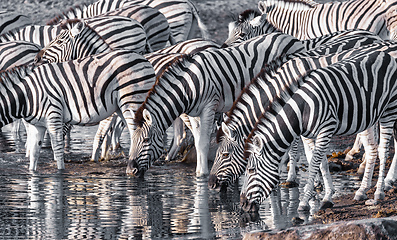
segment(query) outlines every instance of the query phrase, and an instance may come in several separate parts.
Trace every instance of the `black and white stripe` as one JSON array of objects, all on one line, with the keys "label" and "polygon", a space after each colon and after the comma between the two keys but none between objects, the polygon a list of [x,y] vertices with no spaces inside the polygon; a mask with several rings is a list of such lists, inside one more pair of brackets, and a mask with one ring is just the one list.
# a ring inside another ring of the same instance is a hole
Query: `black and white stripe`
[{"label": "black and white stripe", "polygon": [[[374,34],[367,31],[344,31],[321,37],[323,44],[311,50],[288,55],[272,63],[272,69],[287,61],[272,79],[263,79],[263,73],[254,78],[251,82],[241,93],[234,103],[232,108],[228,112],[227,119],[219,130],[217,138],[219,145],[211,171],[209,181],[209,186],[213,188],[221,187],[222,190],[237,180],[244,173],[247,163],[243,157],[244,149],[244,143],[255,124],[269,103],[275,96],[279,95],[282,90],[291,83],[282,79],[288,77],[289,82],[306,72],[309,65],[311,69],[325,66],[336,62],[346,57],[359,53],[363,48],[356,49],[361,46],[367,46],[373,43],[383,42],[380,38]],[[287,181],[294,181],[296,177],[294,167],[290,167],[290,170]],[[298,57],[312,57],[308,63],[302,65],[302,60],[294,59]],[[293,166],[294,160],[297,156],[290,156]],[[371,48],[379,47],[371,45]]]},{"label": "black and white stripe", "polygon": [[201,32],[203,38],[208,38],[208,32],[205,26],[202,22],[200,18],[197,10],[193,3],[188,0],[178,0],[174,1],[164,0],[101,0],[81,8],[75,8],[63,13],[58,17],[49,22],[51,23],[58,22],[60,19],[83,18],[102,14],[120,8],[130,5],[141,4],[154,8],[161,12],[167,19],[171,29],[172,35],[176,42],[184,41],[191,38],[195,30],[196,23]]},{"label": "black and white stripe", "polygon": [[238,46],[223,49],[202,51],[192,56],[185,56],[167,69],[149,93],[147,98],[136,114],[135,120],[138,126],[132,145],[134,148],[127,169],[127,174],[141,175],[148,169],[152,162],[160,156],[163,148],[162,137],[165,131],[177,117],[185,112],[190,118],[197,154],[197,162],[196,175],[203,175],[208,174],[207,156],[209,145],[209,139],[214,121],[215,112],[225,112],[229,110],[235,100],[246,85],[260,70],[263,66],[281,55],[299,51],[306,50],[304,44],[290,35],[278,33],[273,33],[255,38]]},{"label": "black and white stripe", "polygon": [[330,2],[322,4],[309,3],[312,1],[286,1],[282,0],[278,1],[270,0],[265,1],[259,1],[258,7],[262,14],[254,10],[249,10],[244,12],[239,15],[239,20],[229,24],[229,36],[224,44],[229,46],[236,42],[241,42],[257,35],[276,31],[280,31],[294,36],[301,40],[313,38],[339,31],[353,29],[357,29],[370,31],[378,35],[383,39],[387,40],[391,38],[388,24],[392,23],[387,21],[387,10],[395,7],[396,2],[386,2],[375,0],[354,0],[342,2]]},{"label": "black and white stripe", "polygon": [[[396,108],[397,104],[397,84],[395,80],[397,76],[397,60],[384,50],[390,49],[391,45],[374,50],[362,50],[360,54],[325,67],[309,71],[294,84],[292,84],[274,100],[259,120],[247,139],[245,149],[245,157],[248,162],[245,181],[242,190],[241,202],[243,209],[248,211],[258,209],[258,205],[267,197],[279,180],[278,171],[278,163],[294,139],[298,136],[315,139],[315,145],[303,197],[300,202],[299,210],[306,210],[310,209],[308,201],[314,196],[313,183],[321,163],[323,168],[328,168],[326,153],[329,142],[333,136],[350,135],[358,133],[371,128],[378,120],[380,124],[380,132],[379,157],[381,161],[377,186],[375,194],[375,201],[384,198],[384,183],[385,163],[388,153],[387,148],[397,116]],[[366,193],[370,186],[377,153],[374,139],[365,134],[367,144],[365,147],[368,160],[361,187],[356,193],[355,200],[362,200],[367,198]],[[333,192],[328,192],[322,202],[332,205],[332,198]],[[397,46],[393,46],[394,52]]]},{"label": "black and white stripe", "polygon": [[22,41],[9,41],[11,42],[0,43],[0,71],[11,69],[11,68],[24,65],[33,64],[35,57],[42,48],[36,44],[28,42]]},{"label": "black and white stripe", "polygon": [[142,102],[148,91],[155,82],[155,74],[152,66],[143,56],[127,50],[114,50],[114,51],[85,58],[61,63],[43,64],[31,70],[27,68],[20,68],[8,73],[3,72],[0,91],[0,127],[21,118],[25,119],[30,124],[28,133],[36,136],[30,147],[30,169],[36,169],[42,139],[45,129],[49,132],[58,169],[64,169],[63,154],[63,123],[68,123],[74,125],[88,125],[95,124],[117,111],[125,120],[131,135],[135,127],[131,115]]}]

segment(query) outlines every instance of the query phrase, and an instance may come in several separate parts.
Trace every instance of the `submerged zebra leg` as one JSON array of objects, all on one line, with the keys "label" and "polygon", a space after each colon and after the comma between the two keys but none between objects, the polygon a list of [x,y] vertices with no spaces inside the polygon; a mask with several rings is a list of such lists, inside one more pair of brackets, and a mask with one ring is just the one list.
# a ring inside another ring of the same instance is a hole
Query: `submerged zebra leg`
[{"label": "submerged zebra leg", "polygon": [[377,148],[376,150],[377,145],[374,139],[373,134],[373,128],[370,128],[365,131],[359,134],[362,142],[363,143],[366,154],[366,162],[364,174],[360,187],[356,192],[355,195],[354,200],[364,200],[368,199],[366,192],[368,191],[371,186],[371,182],[374,169],[375,163],[377,156]]},{"label": "submerged zebra leg", "polygon": [[327,172],[326,170],[328,167],[328,161],[326,157],[326,153],[331,138],[333,134],[333,128],[329,126],[332,126],[334,121],[330,120],[325,122],[325,126],[328,126],[326,129],[318,134],[313,152],[313,156],[309,164],[309,175],[306,184],[304,188],[304,195],[302,199],[299,204],[298,211],[306,211],[310,210],[309,201],[315,194],[314,189],[314,182],[315,178],[321,168],[322,173],[327,175],[323,176],[324,180],[325,188],[325,195],[322,201],[322,206],[329,207],[333,205],[332,198],[333,193],[334,194],[335,190],[332,183],[332,179],[329,173],[329,168]]},{"label": "submerged zebra leg", "polygon": [[26,133],[28,133],[27,140],[27,147],[27,152],[29,155],[30,161],[29,170],[31,170],[35,171],[37,167],[37,163],[39,158],[40,152],[42,145],[44,137],[44,133],[46,132],[46,128],[44,127],[28,124],[29,131]]}]

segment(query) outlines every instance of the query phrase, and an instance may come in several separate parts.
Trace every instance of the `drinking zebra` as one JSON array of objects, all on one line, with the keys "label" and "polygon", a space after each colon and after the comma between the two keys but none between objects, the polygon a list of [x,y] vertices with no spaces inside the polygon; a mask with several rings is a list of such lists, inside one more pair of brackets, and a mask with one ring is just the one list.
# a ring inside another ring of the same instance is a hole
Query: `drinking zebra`
[{"label": "drinking zebra", "polygon": [[238,20],[229,24],[229,36],[224,45],[231,45],[268,32],[280,31],[294,36],[301,40],[313,38],[328,34],[334,32],[351,29],[358,29],[371,31],[387,40],[391,38],[386,22],[388,9],[393,7],[397,2],[386,2],[379,0],[353,0],[342,2],[330,2],[323,4],[315,4],[311,6],[307,1],[293,1],[292,6],[300,5],[304,9],[298,10],[284,6],[290,2],[281,0],[279,1],[259,1],[258,6],[261,13],[254,10],[248,10],[240,14]]},{"label": "drinking zebra", "polygon": [[[209,40],[193,39],[178,43],[169,47],[144,55],[147,60],[152,64],[156,74],[157,75],[161,74],[168,67],[172,64],[174,60],[184,54],[193,54],[208,49],[218,49],[219,45]],[[124,125],[121,119],[115,115],[101,122],[94,138],[93,151],[91,159],[93,161],[97,161],[100,159],[105,159],[111,144],[113,149],[118,149],[120,135],[124,128]],[[178,117],[173,124],[173,132],[169,134],[173,136],[171,145],[167,146],[168,152],[166,158],[172,160],[175,156],[179,148],[180,144],[183,140],[183,130],[184,132],[183,122]],[[101,156],[99,156],[100,146],[102,146],[101,152]]]},{"label": "drinking zebra", "polygon": [[[245,170],[247,163],[243,157],[244,149],[244,143],[255,124],[271,100],[290,84],[281,77],[287,78],[290,81],[308,71],[307,68],[313,69],[331,64],[344,58],[359,53],[362,48],[356,50],[358,47],[371,45],[369,44],[383,42],[379,37],[372,33],[365,31],[343,31],[334,34],[335,36],[332,41],[323,44],[306,52],[294,53],[283,57],[272,64],[274,68],[284,63],[282,67],[283,71],[277,71],[277,75],[272,76],[271,80],[261,78],[263,72],[254,78],[248,86],[244,88],[240,95],[234,103],[227,116],[227,120],[222,123],[222,127],[218,130],[217,139],[219,145],[209,179],[209,186],[214,189],[220,187],[220,190],[225,191],[227,187],[236,181]],[[290,155],[290,170],[286,182],[294,182],[296,178],[294,163],[300,156],[296,155],[297,149],[292,149],[294,150]],[[293,59],[301,57],[312,57],[306,67],[302,64],[300,59]],[[310,149],[307,148],[306,157],[310,162]],[[285,75],[278,74],[280,72]]]},{"label": "drinking zebra", "polygon": [[4,11],[0,11],[0,34],[10,31],[14,29],[21,28],[32,24],[32,20],[27,16],[10,11],[6,10],[2,10]]},{"label": "drinking zebra", "polygon": [[[380,135],[379,152],[380,164],[379,175],[374,200],[376,201],[384,198],[384,183],[385,163],[388,153],[387,149],[397,116],[395,110],[397,106],[397,84],[395,80],[397,76],[397,60],[384,51],[388,47],[384,47],[377,50],[361,51],[361,54],[343,60],[325,67],[308,71],[273,100],[250,134],[246,142],[244,156],[248,162],[245,179],[241,193],[241,205],[245,211],[258,210],[259,205],[270,193],[278,181],[278,163],[294,139],[298,136],[315,139],[315,146],[304,191],[304,195],[299,204],[299,210],[310,210],[308,201],[314,196],[313,186],[314,178],[319,169],[320,163],[327,167],[326,151],[330,140],[333,136],[350,135],[358,133],[370,128],[378,121],[380,125]],[[365,147],[368,160],[363,179],[363,183],[356,193],[355,200],[362,200],[367,198],[366,193],[370,186],[375,162],[377,155],[377,145],[370,136]],[[330,198],[323,198],[323,206],[332,205],[332,193],[325,194]]]},{"label": "drinking zebra", "polygon": [[223,49],[203,51],[191,56],[185,56],[167,69],[149,93],[145,101],[136,113],[135,118],[138,127],[134,134],[134,139],[132,143],[133,150],[127,168],[127,174],[141,176],[148,169],[152,162],[160,156],[163,146],[162,137],[165,131],[177,117],[184,113],[190,117],[197,155],[197,162],[196,175],[208,175],[207,155],[209,147],[209,139],[215,113],[228,111],[237,97],[245,86],[260,70],[264,65],[281,55],[305,50],[306,44],[289,35],[280,33],[270,33],[250,40],[238,46]]},{"label": "drinking zebra", "polygon": [[14,72],[8,72],[2,73],[0,94],[2,99],[0,105],[0,127],[21,118],[25,119],[29,124],[29,136],[35,136],[30,144],[30,164],[29,169],[36,170],[41,142],[46,129],[50,133],[51,143],[58,169],[64,169],[63,144],[63,123],[68,123],[74,125],[86,125],[95,124],[116,112],[126,120],[131,136],[134,129],[131,112],[138,107],[155,81],[155,74],[152,66],[144,57],[129,50],[115,50],[109,53],[100,54],[72,61],[61,63],[44,64],[37,67],[32,70],[28,67],[17,68]]},{"label": "drinking zebra", "polygon": [[197,10],[193,3],[188,0],[178,0],[174,1],[162,0],[100,0],[89,5],[78,8],[73,8],[50,21],[49,24],[59,23],[58,22],[63,19],[82,18],[95,16],[123,7],[130,5],[139,4],[146,5],[156,9],[162,13],[168,20],[169,25],[171,29],[172,35],[176,42],[180,42],[192,38],[195,31],[195,27],[198,26],[203,38],[207,39],[209,34],[204,23],[202,23]]}]

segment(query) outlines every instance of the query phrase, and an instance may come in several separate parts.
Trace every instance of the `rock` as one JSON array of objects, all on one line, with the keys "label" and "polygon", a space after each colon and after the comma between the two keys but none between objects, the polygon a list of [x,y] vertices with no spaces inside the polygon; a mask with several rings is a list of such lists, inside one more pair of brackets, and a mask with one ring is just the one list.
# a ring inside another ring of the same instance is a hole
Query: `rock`
[{"label": "rock", "polygon": [[393,217],[376,219],[369,219],[346,222],[339,222],[331,224],[321,225],[313,225],[294,227],[277,232],[278,231],[258,232],[248,233],[244,235],[244,240],[259,239],[269,239],[295,240],[300,239],[311,240],[330,239],[328,240],[347,239],[355,240],[374,239],[397,239],[397,216]]}]

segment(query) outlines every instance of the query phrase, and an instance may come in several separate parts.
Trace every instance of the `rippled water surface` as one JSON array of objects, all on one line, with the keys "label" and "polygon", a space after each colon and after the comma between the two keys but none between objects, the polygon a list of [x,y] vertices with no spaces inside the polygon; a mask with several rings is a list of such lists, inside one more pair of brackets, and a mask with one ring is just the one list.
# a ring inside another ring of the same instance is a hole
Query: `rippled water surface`
[{"label": "rippled water surface", "polygon": [[[239,195],[237,186],[227,194],[221,196],[218,192],[207,189],[208,178],[195,178],[195,166],[178,163],[162,166],[154,166],[146,173],[144,181],[130,178],[122,174],[110,175],[95,171],[82,176],[75,172],[59,173],[54,170],[50,173],[42,169],[55,168],[50,148],[43,149],[38,171],[34,173],[28,173],[28,160],[25,160],[23,143],[16,141],[6,127],[0,136],[0,237],[28,239],[34,238],[45,239],[89,238],[94,239],[237,239],[242,238],[244,233],[257,230],[284,229],[293,225],[291,218],[299,217],[307,223],[311,220],[310,214],[300,214],[296,211],[302,188],[278,188],[262,205],[258,215],[250,215],[241,213],[239,205]],[[74,127],[72,134],[72,142],[66,158],[73,158],[75,162],[80,158],[83,164],[96,164],[83,161],[90,155],[92,138],[97,127]],[[350,193],[356,186],[352,185],[350,180],[335,176],[337,194]],[[312,213],[318,209],[319,201],[312,201]],[[128,146],[128,133],[124,134],[122,143]],[[66,169],[71,164],[66,163]]]}]

